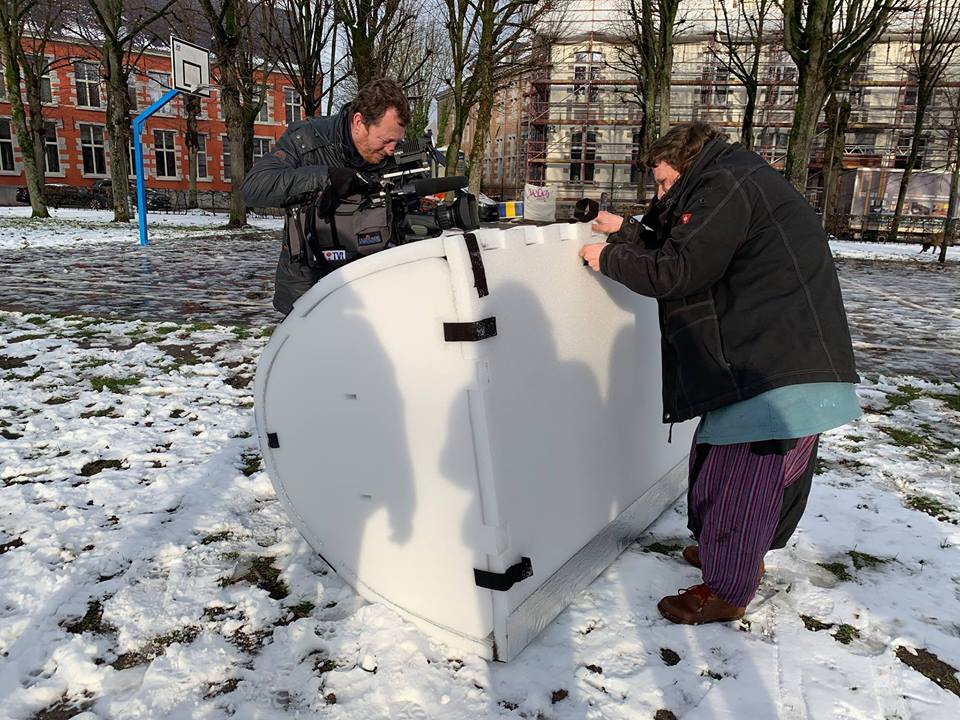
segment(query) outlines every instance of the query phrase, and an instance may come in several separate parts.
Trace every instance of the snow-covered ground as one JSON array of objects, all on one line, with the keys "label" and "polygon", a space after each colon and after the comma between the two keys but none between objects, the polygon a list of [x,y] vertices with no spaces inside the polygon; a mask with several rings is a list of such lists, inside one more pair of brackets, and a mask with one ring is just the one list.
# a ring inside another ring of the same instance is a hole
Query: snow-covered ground
[{"label": "snow-covered ground", "polygon": [[[761,591],[742,622],[693,628],[669,624],[655,609],[659,597],[698,582],[698,572],[678,558],[687,537],[682,500],[672,507],[513,662],[503,665],[452,652],[380,605],[366,603],[325,566],[290,525],[262,468],[253,427],[251,379],[269,328],[0,311],[0,717],[13,719],[94,718],[279,718],[408,719],[779,718],[960,718],[960,427],[960,385],[956,369],[928,359],[901,318],[928,311],[914,275],[892,284],[890,273],[857,274],[859,304],[875,303],[863,322],[884,323],[884,343],[916,358],[911,374],[869,373],[860,389],[864,418],[824,436],[819,471],[804,520],[788,548],[769,554]],[[937,318],[957,332],[949,306]]]},{"label": "snow-covered ground", "polygon": [[[42,248],[91,242],[124,242],[135,244],[139,242],[139,231],[135,214],[132,222],[124,224],[112,224],[113,211],[68,208],[50,209],[52,219],[35,220],[30,218],[31,210],[29,206],[0,207],[0,249],[31,248]],[[228,219],[225,213],[212,214],[201,210],[192,210],[184,214],[148,212],[147,219],[150,239],[174,238],[202,234],[240,232],[222,230]],[[250,214],[248,223],[258,229],[282,229],[284,219],[276,217],[262,217]]]}]

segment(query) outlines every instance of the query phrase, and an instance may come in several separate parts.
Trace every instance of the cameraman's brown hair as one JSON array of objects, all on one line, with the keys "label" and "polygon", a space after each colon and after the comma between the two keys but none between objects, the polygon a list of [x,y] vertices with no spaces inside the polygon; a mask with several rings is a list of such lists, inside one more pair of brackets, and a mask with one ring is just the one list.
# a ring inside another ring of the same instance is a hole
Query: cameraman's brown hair
[{"label": "cameraman's brown hair", "polygon": [[395,81],[385,78],[381,78],[371,81],[362,87],[351,105],[351,111],[361,113],[364,124],[368,126],[373,123],[379,122],[387,110],[392,107],[396,110],[399,122],[404,126],[409,125],[411,118],[411,113],[408,101],[401,86]]},{"label": "cameraman's brown hair", "polygon": [[726,139],[726,135],[720,130],[706,123],[698,122],[682,123],[673,127],[664,135],[653,143],[644,156],[643,161],[644,165],[651,169],[660,162],[666,163],[682,174],[688,170],[707,143],[715,139]]}]

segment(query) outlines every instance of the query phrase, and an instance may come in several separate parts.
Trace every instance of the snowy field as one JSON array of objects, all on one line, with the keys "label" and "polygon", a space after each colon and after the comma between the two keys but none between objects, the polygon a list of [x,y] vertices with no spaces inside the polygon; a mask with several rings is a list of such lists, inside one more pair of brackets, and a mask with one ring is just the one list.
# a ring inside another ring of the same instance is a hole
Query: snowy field
[{"label": "snowy field", "polygon": [[[35,220],[30,218],[31,208],[27,206],[0,207],[0,249],[43,248],[94,242],[124,242],[134,244],[139,243],[139,232],[135,213],[133,222],[122,225],[112,225],[113,211],[68,208],[50,209],[51,219]],[[147,213],[150,240],[208,234],[214,229],[223,234],[245,232],[238,230],[225,231],[221,229],[228,222],[228,217],[223,211],[215,215],[201,210],[192,210],[184,214],[153,212]],[[283,218],[249,215],[248,223],[258,230],[282,229]]]},{"label": "snowy field", "polygon": [[[522,718],[533,720],[770,718],[957,719],[960,710],[960,368],[956,254],[945,271],[904,260],[897,247],[842,243],[834,252],[854,259],[840,269],[865,378],[859,392],[865,414],[859,421],[824,436],[817,479],[804,520],[788,548],[769,554],[760,592],[741,622],[695,628],[671,625],[655,610],[658,598],[699,582],[698,572],[678,558],[687,536],[683,501],[672,507],[514,661],[504,666],[457,653],[430,640],[383,606],[366,603],[325,566],[290,525],[261,466],[253,420],[252,376],[270,329],[265,323],[143,320],[152,306],[137,306],[137,319],[103,314],[50,314],[38,295],[12,309],[0,302],[0,717],[18,720],[121,718],[329,718],[350,720]],[[86,224],[94,212],[81,210],[83,221],[61,217],[54,239],[0,215],[0,243],[21,232],[2,257],[4,273],[34,255],[27,248],[98,237]],[[185,216],[167,216],[184,233]]]}]

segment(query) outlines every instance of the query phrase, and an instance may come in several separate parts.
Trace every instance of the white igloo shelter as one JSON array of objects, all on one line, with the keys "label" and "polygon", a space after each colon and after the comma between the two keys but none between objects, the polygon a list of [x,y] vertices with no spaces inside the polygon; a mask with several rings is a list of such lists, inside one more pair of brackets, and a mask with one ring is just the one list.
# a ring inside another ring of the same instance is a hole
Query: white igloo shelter
[{"label": "white igloo shelter", "polygon": [[693,423],[674,426],[671,443],[661,418],[660,341],[656,304],[583,266],[578,247],[600,239],[583,223],[451,234],[394,248],[351,263],[319,281],[276,329],[259,362],[255,388],[256,423],[267,472],[291,520],[314,549],[367,600],[385,603],[445,644],[493,659],[511,660],[678,497],[684,488]]}]

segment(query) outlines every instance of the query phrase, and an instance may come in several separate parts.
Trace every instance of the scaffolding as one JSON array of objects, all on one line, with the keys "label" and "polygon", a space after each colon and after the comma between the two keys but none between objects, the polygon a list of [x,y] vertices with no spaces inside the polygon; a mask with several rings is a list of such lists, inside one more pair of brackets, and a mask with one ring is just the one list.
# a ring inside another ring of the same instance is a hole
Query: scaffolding
[{"label": "scaffolding", "polygon": [[[599,23],[590,23],[588,31],[543,48],[535,70],[517,80],[506,92],[490,130],[482,186],[485,193],[503,200],[522,198],[524,183],[549,184],[557,189],[558,212],[562,217],[581,196],[606,201],[621,213],[638,209],[638,183],[644,179],[636,163],[642,112],[632,95],[637,82],[614,61],[621,38],[595,29]],[[849,84],[851,112],[844,143],[842,169],[902,167],[910,146],[917,93],[904,63],[910,40],[906,34],[891,34],[877,43]],[[747,96],[742,84],[719,63],[709,48],[717,49],[715,32],[689,33],[676,37],[670,100],[671,123],[701,120],[724,128],[732,140],[739,140]],[[786,157],[797,92],[797,68],[781,46],[771,41],[761,55],[758,94],[754,119],[753,149],[775,167],[782,168]],[[819,207],[825,158],[826,123],[822,119],[810,158],[809,200]],[[920,170],[947,164],[947,142],[932,132],[921,155]],[[943,115],[943,107],[931,107],[931,122]],[[594,1],[585,12],[598,12]],[[943,85],[956,88],[956,82]]]}]

